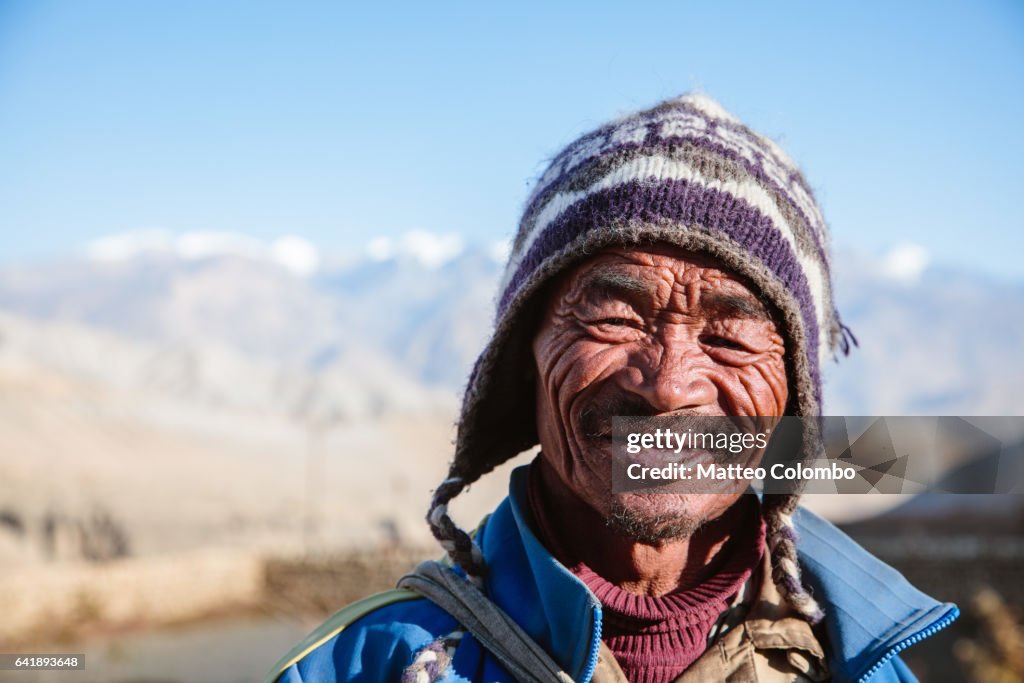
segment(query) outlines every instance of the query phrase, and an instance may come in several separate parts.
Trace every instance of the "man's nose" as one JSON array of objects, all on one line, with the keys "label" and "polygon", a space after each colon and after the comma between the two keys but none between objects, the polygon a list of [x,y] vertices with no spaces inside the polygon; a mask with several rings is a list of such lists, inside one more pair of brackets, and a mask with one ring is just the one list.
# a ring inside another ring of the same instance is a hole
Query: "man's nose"
[{"label": "man's nose", "polygon": [[683,343],[677,342],[663,346],[660,353],[645,354],[634,359],[628,372],[623,373],[626,389],[642,397],[659,413],[696,409],[714,404],[717,400],[717,388],[710,378],[706,365],[706,356],[696,343]]}]

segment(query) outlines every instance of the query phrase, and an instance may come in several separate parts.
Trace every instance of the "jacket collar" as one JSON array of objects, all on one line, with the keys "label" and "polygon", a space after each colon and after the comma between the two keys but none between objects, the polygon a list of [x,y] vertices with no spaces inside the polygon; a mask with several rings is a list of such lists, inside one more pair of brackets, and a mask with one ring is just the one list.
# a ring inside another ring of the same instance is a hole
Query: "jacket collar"
[{"label": "jacket collar", "polygon": [[[829,666],[836,680],[860,680],[884,663],[898,651],[940,629],[958,616],[956,605],[940,603],[914,588],[902,575],[867,552],[837,528],[807,510],[799,509],[793,519],[800,537],[798,550],[806,581],[825,610]],[[489,569],[486,584],[487,594],[549,652],[574,680],[587,682],[593,672],[601,640],[601,604],[587,587],[553,557],[533,533],[534,524],[527,500],[528,465],[512,471],[509,494],[476,535]]]},{"label": "jacket collar", "polygon": [[527,500],[528,465],[512,471],[509,495],[476,534],[488,568],[486,590],[489,597],[504,610],[533,638],[544,647],[575,681],[588,681],[596,664],[601,632],[601,604],[585,585],[552,556],[533,532],[534,524]]},{"label": "jacket collar", "polygon": [[826,613],[825,627],[829,645],[829,663],[838,680],[862,680],[902,649],[936,632],[957,618],[959,611],[953,603],[941,603],[915,588],[896,570],[876,558],[831,523],[800,507],[793,518],[799,537],[797,547],[805,579]]}]

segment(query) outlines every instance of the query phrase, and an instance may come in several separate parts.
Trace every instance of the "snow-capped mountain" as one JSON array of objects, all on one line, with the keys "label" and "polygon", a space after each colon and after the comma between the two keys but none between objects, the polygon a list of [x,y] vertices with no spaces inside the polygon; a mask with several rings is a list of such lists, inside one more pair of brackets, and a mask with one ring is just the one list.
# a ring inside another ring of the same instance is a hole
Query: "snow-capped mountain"
[{"label": "snow-capped mountain", "polygon": [[[361,256],[331,260],[295,237],[267,244],[222,236],[122,236],[95,244],[84,256],[46,265],[0,270],[0,311],[27,321],[68,324],[97,331],[153,349],[151,358],[125,366],[127,355],[119,351],[120,362],[95,362],[88,372],[116,379],[126,373],[138,373],[171,392],[190,382],[201,395],[233,396],[224,386],[246,386],[246,380],[216,381],[234,362],[263,369],[262,389],[239,391],[230,401],[252,401],[255,395],[280,393],[287,377],[363,378],[341,394],[370,392],[381,411],[403,403],[386,395],[410,395],[414,388],[434,387],[454,399],[490,330],[495,289],[501,269],[502,245],[467,246],[458,237],[413,233],[397,239],[375,239]],[[967,271],[930,268],[920,250],[905,245],[879,257],[844,250],[835,257],[836,297],[844,322],[855,332],[861,347],[826,370],[826,411],[833,414],[1024,414],[1024,397],[1016,386],[1024,377],[1024,362],[1018,350],[1024,337],[1024,283],[994,281]],[[61,348],[66,368],[74,368],[76,337],[67,327],[38,327],[26,352],[40,354],[42,348]],[[83,356],[111,357],[98,348]],[[102,345],[97,337],[82,345]]]},{"label": "snow-capped mountain", "polygon": [[[493,255],[494,247],[465,249],[448,239],[431,240],[417,234],[390,245],[377,240],[364,258],[298,272],[254,247],[173,249],[160,240],[125,240],[90,249],[87,256],[44,265],[0,271],[0,311],[34,321],[74,323],[149,344],[176,349],[227,349],[259,361],[317,373],[330,372],[342,359],[363,358],[354,365],[391,365],[389,372],[403,375],[417,383],[457,388],[485,337],[499,266]],[[223,238],[211,246],[238,246]]]}]

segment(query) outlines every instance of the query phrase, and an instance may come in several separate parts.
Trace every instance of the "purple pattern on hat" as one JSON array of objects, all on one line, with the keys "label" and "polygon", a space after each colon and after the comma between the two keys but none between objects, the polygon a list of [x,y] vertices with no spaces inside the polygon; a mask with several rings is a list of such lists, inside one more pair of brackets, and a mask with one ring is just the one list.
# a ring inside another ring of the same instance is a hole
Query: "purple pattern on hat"
[{"label": "purple pattern on hat", "polygon": [[[614,145],[591,157],[587,161],[602,159],[626,151],[644,148],[652,155],[673,144],[688,143],[737,164],[762,184],[774,191],[787,202],[794,212],[801,218],[803,225],[792,225],[793,229],[806,235],[816,248],[815,257],[827,268],[827,259],[821,226],[808,215],[793,198],[790,192],[771,178],[765,167],[763,155],[756,155],[754,160],[748,159],[721,143],[705,135],[672,135],[661,137],[652,126],[644,143],[628,142]],[[560,192],[570,177],[582,171],[587,164],[586,161],[572,167],[547,184],[543,190],[532,198],[524,213],[524,226],[532,220],[554,195]],[[792,180],[794,176],[802,181],[800,174],[794,170],[787,174]]]},{"label": "purple pattern on hat", "polygon": [[807,345],[806,354],[816,391],[815,399],[820,403],[820,379],[818,357],[819,327],[807,280],[794,252],[767,216],[745,202],[725,192],[682,180],[667,180],[656,183],[633,181],[588,196],[567,209],[535,238],[501,297],[498,307],[498,319],[504,316],[513,297],[537,267],[550,255],[561,251],[571,242],[586,233],[599,231],[624,235],[623,228],[640,224],[663,224],[667,221],[678,225],[680,233],[693,230],[724,235],[766,266],[796,298],[806,331]]}]

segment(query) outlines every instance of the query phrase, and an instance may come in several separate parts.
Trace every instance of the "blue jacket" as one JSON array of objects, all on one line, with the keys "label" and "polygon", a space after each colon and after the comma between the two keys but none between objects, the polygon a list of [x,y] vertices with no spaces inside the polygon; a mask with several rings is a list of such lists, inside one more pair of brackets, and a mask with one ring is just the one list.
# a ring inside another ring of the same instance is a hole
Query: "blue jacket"
[{"label": "blue jacket", "polygon": [[[826,611],[827,654],[834,681],[914,681],[914,677],[897,653],[949,625],[959,615],[956,605],[938,602],[911,586],[902,575],[867,552],[828,522],[801,508],[794,518],[800,537],[798,546],[805,579]],[[476,536],[489,568],[486,592],[577,681],[587,683],[592,676],[601,639],[602,607],[594,595],[544,548],[531,529],[526,494],[526,466],[513,471],[509,495],[479,529]],[[339,681],[396,681],[420,648],[459,627],[453,618],[432,603],[406,591],[392,591],[353,604],[333,616],[281,661],[267,680],[283,683],[319,683]],[[445,681],[505,681],[512,680],[471,635],[464,636],[456,651]]]}]

